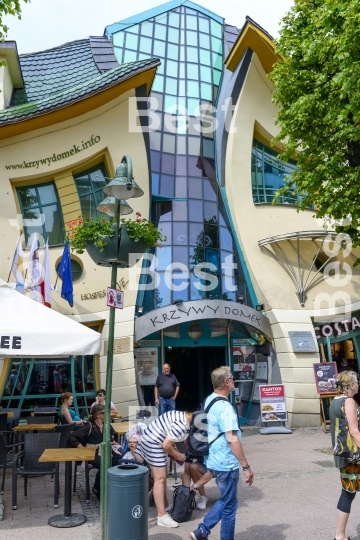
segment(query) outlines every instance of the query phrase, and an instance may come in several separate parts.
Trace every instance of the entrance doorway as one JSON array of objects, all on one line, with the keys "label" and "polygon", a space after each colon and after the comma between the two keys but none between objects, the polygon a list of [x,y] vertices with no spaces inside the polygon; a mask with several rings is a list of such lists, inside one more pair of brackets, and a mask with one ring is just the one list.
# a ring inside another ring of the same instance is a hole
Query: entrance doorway
[{"label": "entrance doorway", "polygon": [[165,362],[170,364],[172,373],[176,376],[180,384],[180,392],[177,401],[176,408],[180,410],[194,411],[206,396],[212,393],[213,389],[211,382],[210,373],[216,368],[226,364],[226,348],[219,346],[214,346],[210,347],[178,347],[166,348]]}]

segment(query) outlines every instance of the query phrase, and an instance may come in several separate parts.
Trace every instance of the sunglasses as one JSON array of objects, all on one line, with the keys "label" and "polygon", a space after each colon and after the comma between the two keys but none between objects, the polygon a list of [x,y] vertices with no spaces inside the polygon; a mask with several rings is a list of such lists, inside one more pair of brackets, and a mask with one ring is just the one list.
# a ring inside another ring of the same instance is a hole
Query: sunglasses
[{"label": "sunglasses", "polygon": [[102,393],[97,394],[98,397],[102,397],[105,395]]}]

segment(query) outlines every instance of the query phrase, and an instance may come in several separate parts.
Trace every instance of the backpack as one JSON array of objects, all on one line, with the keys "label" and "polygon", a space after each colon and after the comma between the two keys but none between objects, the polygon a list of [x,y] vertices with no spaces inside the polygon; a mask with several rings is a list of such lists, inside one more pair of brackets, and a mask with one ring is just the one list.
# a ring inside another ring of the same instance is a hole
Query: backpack
[{"label": "backpack", "polygon": [[210,447],[220,436],[224,435],[224,432],[218,434],[218,435],[213,441],[209,442],[208,440],[207,415],[211,407],[218,401],[225,401],[230,404],[228,399],[219,396],[219,397],[213,399],[205,409],[204,404],[200,404],[197,410],[193,414],[190,424],[189,433],[187,441],[189,452],[195,456],[208,456]]},{"label": "backpack", "polygon": [[195,499],[196,491],[192,490],[186,486],[180,485],[175,488],[174,492],[173,501],[173,508],[171,514],[172,519],[179,523],[185,522],[190,520],[192,513],[196,506]]}]

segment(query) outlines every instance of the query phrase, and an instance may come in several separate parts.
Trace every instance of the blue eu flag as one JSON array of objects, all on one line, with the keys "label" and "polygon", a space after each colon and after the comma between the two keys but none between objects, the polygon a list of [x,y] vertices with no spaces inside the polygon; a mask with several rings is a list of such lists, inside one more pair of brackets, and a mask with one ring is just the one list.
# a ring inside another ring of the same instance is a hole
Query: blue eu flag
[{"label": "blue eu flag", "polygon": [[68,240],[65,245],[64,250],[60,264],[58,274],[62,280],[61,297],[67,300],[70,306],[73,307],[73,287],[71,266],[71,262],[69,246]]}]

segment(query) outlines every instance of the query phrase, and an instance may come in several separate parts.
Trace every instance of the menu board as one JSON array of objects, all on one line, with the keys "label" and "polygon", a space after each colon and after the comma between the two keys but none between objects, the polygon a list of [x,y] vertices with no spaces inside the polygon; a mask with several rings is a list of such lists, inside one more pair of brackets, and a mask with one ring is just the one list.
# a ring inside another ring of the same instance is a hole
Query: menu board
[{"label": "menu board", "polygon": [[253,340],[241,340],[245,344],[233,346],[234,374],[235,380],[242,382],[253,381],[255,373],[255,347],[252,343]]},{"label": "menu board", "polygon": [[283,422],[287,421],[287,414],[285,394],[284,385],[259,385],[260,399],[261,421],[266,423],[269,422],[279,421]]},{"label": "menu board", "polygon": [[138,370],[139,378],[140,385],[155,385],[158,372],[158,349],[156,348],[145,347],[135,349],[134,353],[136,357]]},{"label": "menu board", "polygon": [[325,362],[321,363],[314,363],[313,366],[316,386],[318,394],[327,394],[336,392],[336,388],[335,384],[337,375],[337,367],[336,362]]}]

